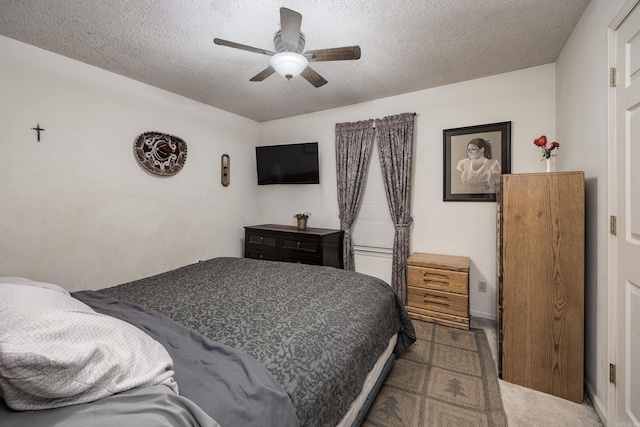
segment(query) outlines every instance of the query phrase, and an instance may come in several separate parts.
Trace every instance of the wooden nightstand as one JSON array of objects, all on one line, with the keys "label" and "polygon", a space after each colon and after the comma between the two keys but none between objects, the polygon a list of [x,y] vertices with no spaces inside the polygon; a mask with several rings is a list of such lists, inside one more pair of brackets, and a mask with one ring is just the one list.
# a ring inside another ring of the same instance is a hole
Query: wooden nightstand
[{"label": "wooden nightstand", "polygon": [[469,330],[469,269],[470,261],[468,257],[417,253],[413,253],[407,260],[407,310],[411,318],[417,319],[463,329]]}]

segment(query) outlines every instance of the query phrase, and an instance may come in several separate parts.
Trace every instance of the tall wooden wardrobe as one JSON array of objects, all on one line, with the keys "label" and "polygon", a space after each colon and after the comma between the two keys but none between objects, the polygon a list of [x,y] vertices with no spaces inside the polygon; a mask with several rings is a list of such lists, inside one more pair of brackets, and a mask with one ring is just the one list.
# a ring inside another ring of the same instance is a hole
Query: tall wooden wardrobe
[{"label": "tall wooden wardrobe", "polygon": [[502,174],[498,194],[497,273],[498,280],[497,315],[498,362],[500,377],[507,381],[577,402],[583,402],[584,331],[584,172],[560,172],[554,173]]}]

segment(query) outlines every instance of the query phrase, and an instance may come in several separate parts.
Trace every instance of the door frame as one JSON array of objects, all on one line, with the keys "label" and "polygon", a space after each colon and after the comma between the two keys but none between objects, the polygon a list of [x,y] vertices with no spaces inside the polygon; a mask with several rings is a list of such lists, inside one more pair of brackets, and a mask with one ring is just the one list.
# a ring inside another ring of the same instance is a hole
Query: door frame
[{"label": "door frame", "polygon": [[[617,305],[617,237],[611,234],[609,229],[608,238],[608,294],[607,337],[607,357],[606,366],[610,363],[616,363]],[[607,97],[608,155],[608,208],[609,218],[606,219],[608,224],[611,216],[617,216],[617,212],[616,145],[616,87],[608,86]],[[616,67],[616,30],[640,2],[640,0],[627,0],[618,13],[607,28],[607,70]],[[608,383],[606,402],[606,425],[614,425],[616,414],[616,386],[609,381],[608,371],[605,376]],[[620,82],[621,76],[617,76],[616,84]]]}]

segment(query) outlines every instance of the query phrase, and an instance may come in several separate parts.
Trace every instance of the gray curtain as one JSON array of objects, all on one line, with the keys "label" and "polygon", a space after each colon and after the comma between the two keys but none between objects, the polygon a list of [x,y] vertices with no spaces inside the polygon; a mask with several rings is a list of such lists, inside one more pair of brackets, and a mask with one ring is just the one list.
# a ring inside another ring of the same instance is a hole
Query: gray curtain
[{"label": "gray curtain", "polygon": [[395,289],[403,304],[406,303],[407,288],[406,267],[406,261],[410,254],[410,226],[413,221],[410,215],[411,209],[411,183],[413,136],[414,121],[415,113],[406,113],[375,120],[376,131],[383,178],[392,220],[394,221],[395,231],[392,266],[392,281],[391,286]]},{"label": "gray curtain", "polygon": [[351,233],[352,225],[356,216],[361,203],[363,186],[364,186],[374,135],[374,119],[352,123],[336,123],[336,156],[338,204],[341,228],[344,232],[343,253],[344,269],[355,270],[354,253]]}]

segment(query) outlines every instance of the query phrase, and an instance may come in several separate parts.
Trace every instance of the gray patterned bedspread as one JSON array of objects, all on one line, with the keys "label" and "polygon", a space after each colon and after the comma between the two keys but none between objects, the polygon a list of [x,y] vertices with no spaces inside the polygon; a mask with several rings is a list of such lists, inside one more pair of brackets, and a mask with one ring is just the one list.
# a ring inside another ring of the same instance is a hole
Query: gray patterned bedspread
[{"label": "gray patterned bedspread", "polygon": [[[173,360],[174,379],[178,383],[180,396],[187,399],[222,426],[262,427],[266,426],[299,427],[299,422],[293,404],[283,387],[263,365],[245,353],[209,339],[178,323],[157,311],[111,297],[99,292],[87,291],[73,293],[73,296],[93,308],[96,312],[112,316],[136,326],[164,346]],[[139,425],[134,423],[118,423],[114,421],[112,425]],[[146,407],[136,408],[139,412],[146,412]],[[151,422],[142,425],[155,425]]]},{"label": "gray patterned bedspread", "polygon": [[399,354],[415,341],[415,333],[407,312],[390,286],[378,279],[358,273],[326,267],[237,258],[217,258],[173,270],[165,273],[99,291],[110,296],[156,310],[211,339],[245,352],[263,364],[285,388],[293,403],[302,426],[335,426],[345,414],[350,404],[361,390],[365,377],[387,345],[391,336],[399,332],[395,353]]}]

